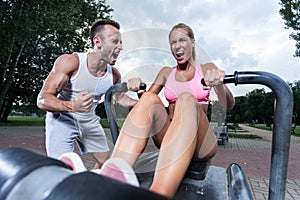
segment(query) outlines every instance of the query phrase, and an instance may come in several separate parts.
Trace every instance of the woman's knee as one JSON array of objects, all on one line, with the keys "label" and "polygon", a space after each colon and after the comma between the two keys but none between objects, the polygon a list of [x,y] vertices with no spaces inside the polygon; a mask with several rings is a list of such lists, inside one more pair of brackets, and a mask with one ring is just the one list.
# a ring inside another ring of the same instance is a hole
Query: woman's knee
[{"label": "woman's knee", "polygon": [[194,112],[195,110],[198,115],[199,113],[199,108],[200,108],[198,103],[194,96],[192,94],[185,92],[186,93],[182,93],[178,98],[176,102],[176,105],[180,105],[180,107],[182,110],[183,111],[190,111],[192,109]]},{"label": "woman's knee", "polygon": [[196,99],[195,98],[191,93],[185,92],[181,94],[180,95],[177,100],[177,102],[182,102],[182,105],[188,104],[192,104],[191,103],[196,105],[198,104]]},{"label": "woman's knee", "polygon": [[158,95],[152,92],[145,92],[140,99],[139,102],[140,103],[144,105],[151,105],[161,103],[161,100]]},{"label": "woman's knee", "polygon": [[145,92],[142,96],[137,105],[134,106],[134,107],[129,114],[131,121],[126,120],[126,125],[130,123],[132,127],[146,129],[149,134],[153,135],[160,131],[165,125],[168,119],[168,115],[164,106],[159,96],[154,93],[150,92]]}]

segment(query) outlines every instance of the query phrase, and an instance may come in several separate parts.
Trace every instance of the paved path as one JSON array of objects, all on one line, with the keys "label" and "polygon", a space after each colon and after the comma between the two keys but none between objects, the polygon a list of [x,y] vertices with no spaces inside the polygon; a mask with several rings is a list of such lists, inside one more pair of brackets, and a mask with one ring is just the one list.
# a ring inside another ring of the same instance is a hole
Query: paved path
[{"label": "paved path", "polygon": [[[238,163],[243,169],[248,179],[249,184],[253,193],[254,198],[258,200],[263,200],[268,199],[269,171],[270,173],[271,146],[272,132],[258,129],[246,126],[240,125],[241,128],[247,131],[246,134],[253,134],[261,136],[263,139],[234,139],[230,138],[228,143],[219,146],[217,154],[212,160],[212,164],[223,167],[227,167],[231,163]],[[291,140],[288,171],[288,177],[286,188],[286,199],[296,200],[300,199],[300,161],[299,157],[300,147],[300,137],[291,136]]]},{"label": "paved path", "polygon": [[[263,139],[234,139],[230,138],[228,143],[219,146],[218,151],[212,162],[213,165],[224,167],[228,167],[230,163],[238,163],[244,170],[249,182],[254,198],[258,200],[264,200],[269,198],[267,197],[268,191],[268,186],[271,152],[271,142],[272,135],[270,131],[264,131],[240,125],[242,128],[248,131],[247,134],[255,134],[261,136]],[[44,138],[44,127],[0,127],[0,149],[15,147],[19,147],[28,149],[45,154]],[[289,161],[287,186],[286,193],[286,199],[300,199],[300,161],[299,157],[300,147],[300,138],[293,136],[292,135]],[[81,156],[89,169],[94,165],[94,160],[91,155]],[[109,129],[105,131],[109,134]]]}]

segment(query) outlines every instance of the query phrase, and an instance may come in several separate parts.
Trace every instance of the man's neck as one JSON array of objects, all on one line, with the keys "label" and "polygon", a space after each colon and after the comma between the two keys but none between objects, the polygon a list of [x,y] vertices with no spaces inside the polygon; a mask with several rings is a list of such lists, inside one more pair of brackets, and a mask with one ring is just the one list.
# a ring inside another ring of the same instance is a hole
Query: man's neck
[{"label": "man's neck", "polygon": [[99,57],[101,58],[101,56],[97,56],[94,52],[90,53],[89,53],[87,57],[87,67],[91,74],[97,77],[101,77],[102,76],[106,73],[107,69],[107,65],[108,63],[101,59],[98,59]]}]

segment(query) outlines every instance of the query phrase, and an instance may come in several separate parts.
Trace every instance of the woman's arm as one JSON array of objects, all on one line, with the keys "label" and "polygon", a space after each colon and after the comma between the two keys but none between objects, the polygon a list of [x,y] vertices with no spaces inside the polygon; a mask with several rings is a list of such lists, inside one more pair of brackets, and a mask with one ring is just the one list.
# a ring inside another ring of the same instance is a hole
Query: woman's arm
[{"label": "woman's arm", "polygon": [[157,75],[154,81],[149,89],[149,91],[157,94],[162,90],[165,85],[167,79],[169,75],[172,70],[172,68],[170,67],[163,67]]},{"label": "woman's arm", "polygon": [[207,86],[212,87],[213,87],[218,97],[219,101],[219,102],[224,108],[229,110],[233,108],[235,103],[234,98],[230,90],[229,89],[223,82],[225,76],[225,72],[224,70],[220,70],[215,64],[211,63],[208,63],[201,66],[204,74],[204,80]]},{"label": "woman's arm", "polygon": [[[163,67],[157,75],[154,81],[150,87],[148,91],[158,94],[161,91],[165,84],[167,78],[172,69],[171,67]],[[119,93],[115,95],[115,96],[118,103],[124,106],[134,106],[137,102],[138,100],[130,98],[129,96],[124,93]],[[140,89],[140,84],[144,82],[139,78],[132,78],[127,81],[127,86],[129,90],[138,92]]]},{"label": "woman's arm", "polygon": [[233,108],[235,104],[235,101],[233,96],[231,92],[228,87],[224,84],[219,84],[221,85],[214,86],[214,89],[218,97],[220,105],[222,105],[222,107],[228,110],[234,109]]}]

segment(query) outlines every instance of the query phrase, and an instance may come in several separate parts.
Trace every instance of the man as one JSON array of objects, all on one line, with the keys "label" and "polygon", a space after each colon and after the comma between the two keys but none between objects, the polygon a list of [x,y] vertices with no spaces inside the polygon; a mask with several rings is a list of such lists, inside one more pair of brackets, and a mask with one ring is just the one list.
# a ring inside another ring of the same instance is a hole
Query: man
[{"label": "man", "polygon": [[[62,154],[74,151],[74,141],[76,141],[82,154],[91,152],[97,162],[94,168],[100,168],[105,160],[109,157],[109,150],[104,131],[99,121],[99,117],[95,113],[96,106],[101,97],[109,88],[112,84],[121,83],[121,76],[117,69],[111,66],[115,64],[116,60],[122,49],[122,44],[121,35],[119,31],[120,26],[116,21],[104,19],[96,21],[92,26],[90,30],[90,38],[93,48],[92,52],[65,54],[58,57],[54,64],[52,71],[49,74],[37,98],[37,104],[39,108],[47,111],[46,120],[46,148],[48,156],[58,159]],[[118,97],[119,103],[125,106],[133,106],[137,100],[132,99],[123,94]]]}]

